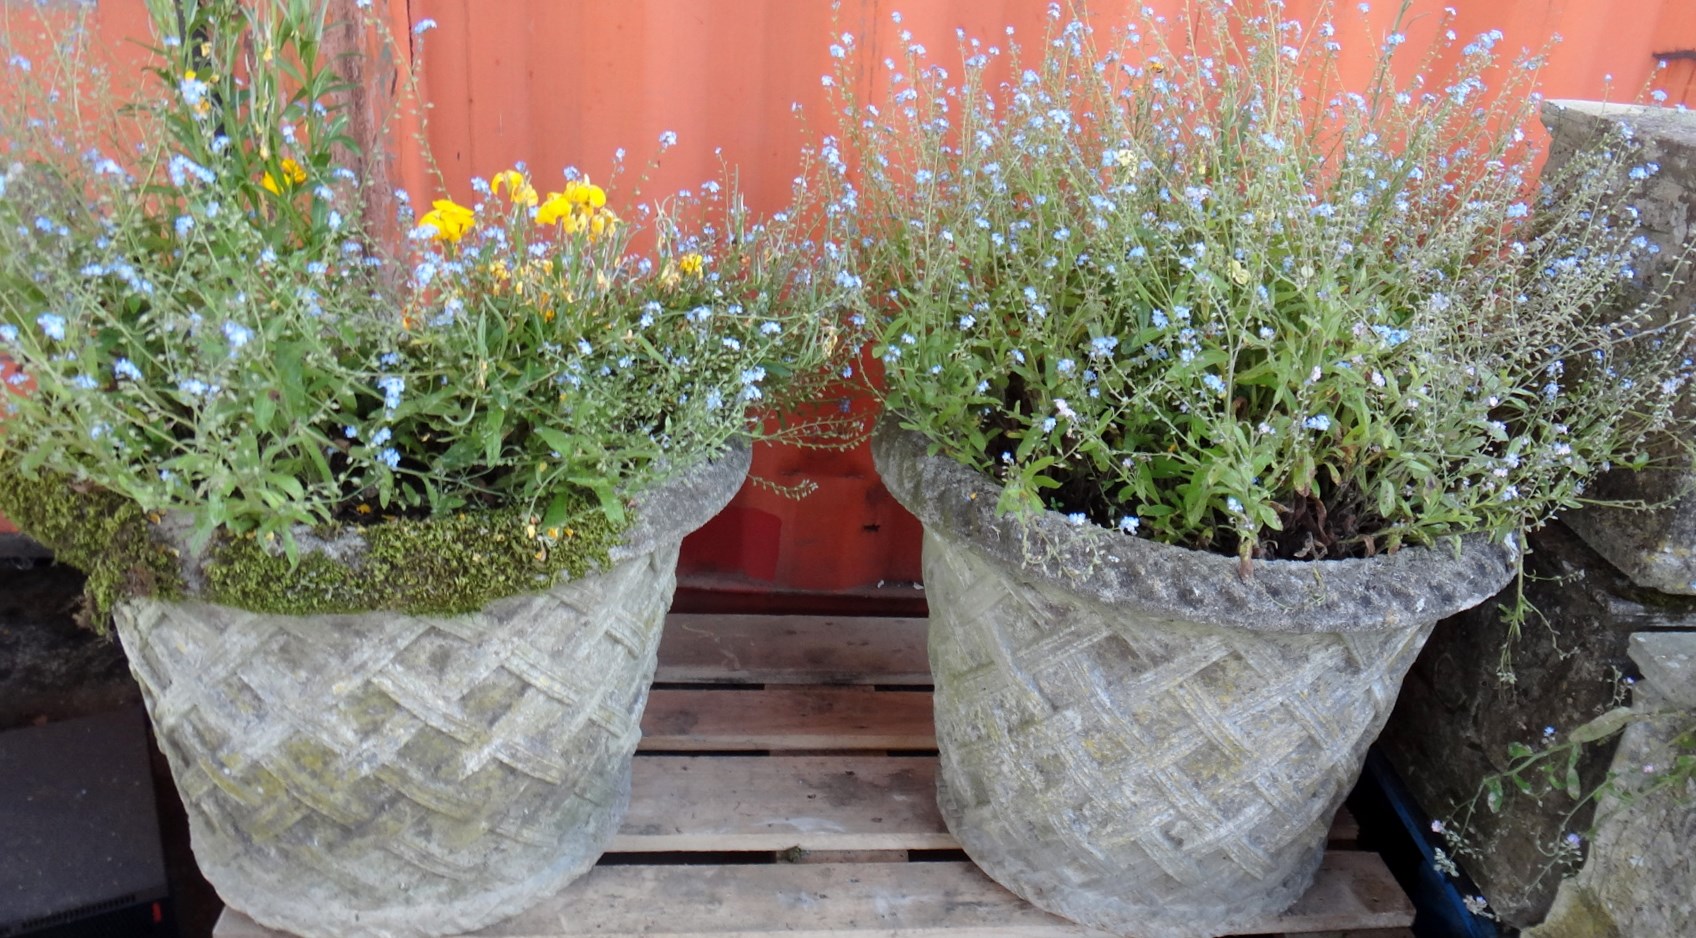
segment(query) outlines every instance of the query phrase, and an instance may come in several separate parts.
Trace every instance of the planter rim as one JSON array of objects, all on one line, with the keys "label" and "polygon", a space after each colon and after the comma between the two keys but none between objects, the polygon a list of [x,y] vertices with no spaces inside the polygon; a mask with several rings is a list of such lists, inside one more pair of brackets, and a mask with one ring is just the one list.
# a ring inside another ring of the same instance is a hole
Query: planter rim
[{"label": "planter rim", "polygon": [[[609,565],[647,555],[665,542],[680,540],[713,518],[740,488],[751,466],[752,448],[747,438],[730,439],[723,454],[675,473],[658,484],[633,494],[639,506],[629,526],[608,552]],[[154,526],[154,533],[177,551],[189,599],[197,599],[204,593],[203,557],[189,550],[188,536],[190,528],[185,515],[173,513]],[[344,563],[362,554],[367,544],[357,526],[344,527],[336,537],[326,540],[302,525],[294,529],[302,556],[315,552]]]},{"label": "planter rim", "polygon": [[1280,633],[1365,632],[1409,627],[1445,618],[1494,596],[1514,574],[1516,549],[1481,535],[1466,535],[1432,547],[1411,547],[1369,558],[1312,561],[1282,560],[1257,561],[1248,580],[1240,578],[1236,558],[1125,535],[1093,525],[1073,526],[1059,512],[1045,511],[1029,517],[999,516],[996,510],[1002,487],[991,479],[944,456],[930,453],[928,439],[886,414],[871,438],[874,463],[890,493],[933,533],[964,544],[1027,579],[1050,584],[1108,605],[1135,606],[1146,613],[1176,620]]}]

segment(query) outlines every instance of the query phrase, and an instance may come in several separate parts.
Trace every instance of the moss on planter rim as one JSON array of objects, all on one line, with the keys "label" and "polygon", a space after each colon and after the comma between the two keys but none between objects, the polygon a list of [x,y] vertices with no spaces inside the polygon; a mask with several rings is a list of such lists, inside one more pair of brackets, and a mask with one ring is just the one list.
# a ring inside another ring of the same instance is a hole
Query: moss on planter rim
[{"label": "moss on planter rim", "polygon": [[[320,551],[303,551],[295,564],[277,548],[246,534],[217,542],[204,566],[205,600],[255,611],[304,615],[389,609],[412,614],[454,614],[475,611],[494,599],[543,590],[562,575],[573,579],[606,562],[624,527],[611,524],[599,509],[584,501],[569,512],[573,520],[549,543],[532,537],[524,514],[516,509],[462,513],[420,520],[400,519],[355,529],[364,540],[364,549],[348,563]],[[330,529],[315,532],[329,541],[345,531]]]},{"label": "moss on planter rim", "polygon": [[86,572],[85,604],[77,619],[103,633],[110,612],[117,602],[130,595],[153,595],[175,600],[184,594],[184,584],[175,558],[151,537],[148,520],[136,504],[110,492],[76,486],[64,478],[41,472],[32,478],[18,472],[14,457],[0,458],[0,510],[24,531],[54,551],[56,558]]},{"label": "moss on planter rim", "polygon": [[258,612],[304,615],[388,610],[423,615],[473,612],[495,599],[544,589],[562,575],[573,578],[604,565],[627,525],[613,525],[590,498],[573,504],[555,538],[537,539],[519,509],[456,513],[440,518],[391,520],[367,526],[328,526],[312,531],[313,539],[332,542],[359,535],[346,561],[319,550],[303,549],[295,563],[275,544],[262,543],[251,534],[216,538],[200,564],[201,588],[191,591],[184,579],[177,549],[164,542],[159,529],[134,503],[112,493],[71,483],[63,477],[41,472],[32,478],[19,472],[14,458],[0,458],[0,511],[53,551],[58,559],[88,574],[82,621],[103,633],[112,608],[128,596],[193,597]]}]

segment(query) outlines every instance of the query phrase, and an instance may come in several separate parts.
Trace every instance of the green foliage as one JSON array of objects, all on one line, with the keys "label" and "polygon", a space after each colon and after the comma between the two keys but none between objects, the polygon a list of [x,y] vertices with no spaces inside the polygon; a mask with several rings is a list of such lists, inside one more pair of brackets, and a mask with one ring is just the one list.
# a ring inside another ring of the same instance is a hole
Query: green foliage
[{"label": "green foliage", "polygon": [[[888,99],[846,102],[852,162],[863,175],[869,262],[866,316],[876,321],[890,409],[947,455],[1002,481],[1004,510],[1048,509],[1170,543],[1251,557],[1354,557],[1470,530],[1506,535],[1583,501],[1586,480],[1610,465],[1637,464],[1651,436],[1674,425],[1674,404],[1691,386],[1690,311],[1654,319],[1667,284],[1654,284],[1641,304],[1614,311],[1609,303],[1649,251],[1630,201],[1656,170],[1629,140],[1609,140],[1532,183],[1538,151],[1520,128],[1533,122],[1537,57],[1498,62],[1495,32],[1468,42],[1451,74],[1430,71],[1454,39],[1449,12],[1432,50],[1410,50],[1399,29],[1376,35],[1350,12],[1325,7],[1313,23],[1284,22],[1280,3],[1209,1],[1170,22],[1156,13],[1097,31],[1082,17],[1053,26],[1030,62],[1015,42],[961,37],[960,63],[941,67],[907,34],[904,61],[886,61]],[[1358,25],[1379,66],[1365,87],[1348,88],[1340,76],[1344,32]],[[844,36],[837,84],[846,90],[868,43]]]},{"label": "green foliage", "polygon": [[[335,456],[342,419],[381,401],[369,375],[374,359],[400,341],[359,221],[357,181],[331,165],[344,140],[341,115],[315,96],[339,90],[304,37],[323,27],[307,3],[244,5],[212,0],[182,5],[184,34],[178,35],[175,4],[151,6],[162,39],[152,91],[121,107],[103,84],[73,99],[81,57],[10,66],[17,81],[0,116],[10,165],[0,201],[0,346],[20,367],[11,380],[34,388],[8,397],[4,444],[25,475],[44,469],[109,490],[146,511],[191,508],[203,538],[219,527],[285,534],[293,525],[327,520],[370,476],[369,458]],[[286,91],[283,72],[299,75],[299,87]]]},{"label": "green foliage", "polygon": [[[571,172],[562,192],[538,194],[522,169],[497,174],[498,189],[476,182],[481,199],[468,208],[441,199],[414,230],[406,340],[380,381],[399,381],[378,422],[393,432],[397,470],[377,480],[376,500],[439,512],[479,498],[530,506],[552,528],[560,505],[548,493],[575,492],[593,497],[618,521],[620,480],[655,478],[676,466],[676,454],[717,454],[735,434],[756,433],[789,440],[852,439],[859,427],[850,417],[821,413],[794,425],[761,425],[828,396],[855,347],[835,313],[851,293],[844,255],[821,265],[813,221],[819,214],[810,189],[797,188],[792,213],[764,221],[754,220],[734,190],[709,181],[698,195],[678,195],[665,215],[638,205],[634,224],[611,212],[604,189]],[[656,243],[650,256],[634,252],[633,233],[645,227]],[[680,217],[699,219],[699,227],[685,231]]]},{"label": "green foliage", "polygon": [[[1471,799],[1455,808],[1453,820],[1433,823],[1433,831],[1441,835],[1455,856],[1474,854],[1477,849],[1470,839],[1473,820],[1481,806],[1493,814],[1500,812],[1511,798],[1531,798],[1540,804],[1548,800],[1566,808],[1560,827],[1567,831],[1557,842],[1538,846],[1548,858],[1538,877],[1574,871],[1583,859],[1583,847],[1609,819],[1647,797],[1667,792],[1682,800],[1696,777],[1696,714],[1674,708],[1636,708],[1618,705],[1564,734],[1549,726],[1535,744],[1509,743],[1505,768],[1483,778]],[[1608,746],[1633,723],[1654,724],[1666,744],[1653,750],[1652,761],[1623,767],[1616,762],[1599,783],[1589,784],[1581,776],[1581,759],[1597,747]],[[1592,805],[1598,809],[1585,830],[1574,830],[1574,822]],[[1450,855],[1439,851],[1440,870],[1451,875],[1458,873]]]},{"label": "green foliage", "polygon": [[[266,608],[318,603],[272,587],[298,557],[297,532],[337,525],[365,525],[374,550],[364,570],[332,575],[312,560],[302,574],[345,607],[462,608],[464,577],[485,576],[502,587],[533,583],[535,573],[584,570],[627,523],[625,499],[752,436],[839,445],[859,432],[853,421],[822,407],[803,419],[784,416],[794,404],[827,402],[856,348],[837,318],[857,287],[834,205],[839,182],[797,186],[788,212],[754,219],[729,177],[655,204],[626,203],[568,170],[566,190],[541,200],[522,171],[503,172],[466,208],[445,200],[416,220],[401,196],[403,238],[386,244],[354,165],[344,83],[325,50],[326,0],[148,0],[157,39],[147,85],[121,101],[74,29],[49,38],[50,57],[31,63],[13,44],[29,14],[10,9],[3,46],[11,85],[0,101],[0,352],[15,362],[0,441],[16,485],[61,478],[144,514],[187,513],[196,549],[218,540],[238,563],[212,580],[221,597]],[[453,532],[488,556],[447,552],[466,572],[420,561],[414,544],[454,542],[426,531]],[[247,547],[277,544],[281,558]]]}]

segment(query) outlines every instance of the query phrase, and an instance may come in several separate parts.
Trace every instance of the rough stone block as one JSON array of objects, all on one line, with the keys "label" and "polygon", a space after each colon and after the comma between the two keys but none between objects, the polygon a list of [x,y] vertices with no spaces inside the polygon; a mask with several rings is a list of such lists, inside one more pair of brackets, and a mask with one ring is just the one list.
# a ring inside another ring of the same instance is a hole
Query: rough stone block
[{"label": "rough stone block", "polygon": [[[1515,683],[1503,683],[1496,675],[1507,634],[1497,605],[1512,600],[1513,584],[1498,598],[1440,623],[1408,676],[1380,745],[1421,806],[1440,819],[1478,793],[1481,779],[1507,767],[1510,742],[1534,743],[1550,725],[1560,736],[1613,706],[1617,678],[1632,671],[1626,643],[1634,631],[1696,628],[1696,599],[1669,595],[1635,585],[1563,526],[1554,524],[1532,535],[1526,591],[1545,619],[1527,622],[1523,637],[1511,646]],[[1479,807],[1468,836],[1481,853],[1463,863],[1499,916],[1518,928],[1542,921],[1554,898],[1560,874],[1541,850],[1565,834],[1561,821],[1573,805],[1558,793],[1542,799],[1510,798],[1498,815]],[[1580,778],[1587,787],[1602,781],[1612,748],[1596,748],[1580,762]],[[1581,829],[1591,821],[1585,810],[1573,822]]]},{"label": "rough stone block", "polygon": [[1689,849],[1696,840],[1696,779],[1680,785],[1656,786],[1656,776],[1667,767],[1674,737],[1696,721],[1696,633],[1632,635],[1630,653],[1642,672],[1632,707],[1646,718],[1626,728],[1611,767],[1628,797],[1604,797],[1598,809],[1601,819],[1585,864],[1576,876],[1562,884],[1553,910],[1544,924],[1527,932],[1527,938],[1587,938],[1592,935],[1643,938],[1696,934],[1696,854]]},{"label": "rough stone block", "polygon": [[[1541,116],[1553,136],[1549,164],[1557,167],[1579,149],[1616,128],[1626,125],[1644,146],[1644,159],[1660,164],[1638,203],[1645,235],[1662,250],[1638,271],[1638,287],[1645,288],[1670,276],[1696,233],[1696,113],[1661,108],[1582,101],[1549,101]],[[1565,520],[1600,553],[1639,584],[1672,593],[1696,595],[1696,467],[1687,456],[1672,456],[1670,447],[1659,455],[1675,460],[1669,466],[1637,472],[1612,472],[1600,478],[1590,494],[1603,499],[1633,501],[1662,506],[1645,512],[1599,507],[1569,514]],[[1696,309],[1696,279],[1685,268],[1664,309],[1681,313]],[[1696,428],[1696,407],[1687,396],[1682,413],[1688,427]],[[1641,292],[1627,292],[1623,302],[1635,304]]]}]

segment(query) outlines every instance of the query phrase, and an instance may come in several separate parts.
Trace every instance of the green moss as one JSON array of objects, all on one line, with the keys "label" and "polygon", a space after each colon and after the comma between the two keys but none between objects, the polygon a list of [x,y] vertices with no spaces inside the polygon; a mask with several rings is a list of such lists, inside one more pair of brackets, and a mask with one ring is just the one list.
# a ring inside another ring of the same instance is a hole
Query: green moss
[{"label": "green moss", "polygon": [[14,457],[0,458],[0,510],[24,531],[52,550],[58,560],[83,570],[87,576],[84,607],[78,617],[85,624],[104,634],[111,611],[119,600],[135,595],[154,595],[173,600],[183,595],[183,583],[176,560],[167,549],[151,540],[149,522],[137,505],[111,493],[73,485],[63,477],[41,472],[32,479],[18,472]]},{"label": "green moss", "polygon": [[[524,515],[516,509],[463,514],[419,520],[400,519],[357,529],[367,543],[363,555],[348,564],[319,552],[304,552],[294,564],[278,549],[249,536],[226,539],[215,546],[204,568],[207,600],[255,611],[303,615],[388,609],[415,614],[454,614],[475,611],[494,599],[544,589],[562,575],[575,578],[604,563],[624,528],[612,525],[598,508],[582,503],[549,546],[529,535]],[[324,540],[332,540],[343,531],[333,529],[316,532]]]},{"label": "green moss", "polygon": [[[439,518],[394,520],[357,528],[366,549],[349,563],[305,549],[294,563],[281,550],[250,535],[216,538],[201,568],[205,585],[198,598],[251,611],[300,615],[388,610],[414,614],[454,614],[475,611],[495,599],[544,589],[561,576],[576,578],[605,563],[627,525],[611,524],[596,503],[586,499],[573,504],[555,538],[540,540],[532,536],[524,514],[516,509],[457,514]],[[56,558],[86,572],[87,622],[102,632],[114,605],[129,596],[148,595],[177,600],[187,593],[174,550],[154,539],[154,527],[138,506],[112,493],[73,486],[63,477],[44,472],[31,479],[15,471],[15,462],[0,458],[0,511],[55,552]],[[346,533],[341,527],[313,532],[326,542]]]}]

